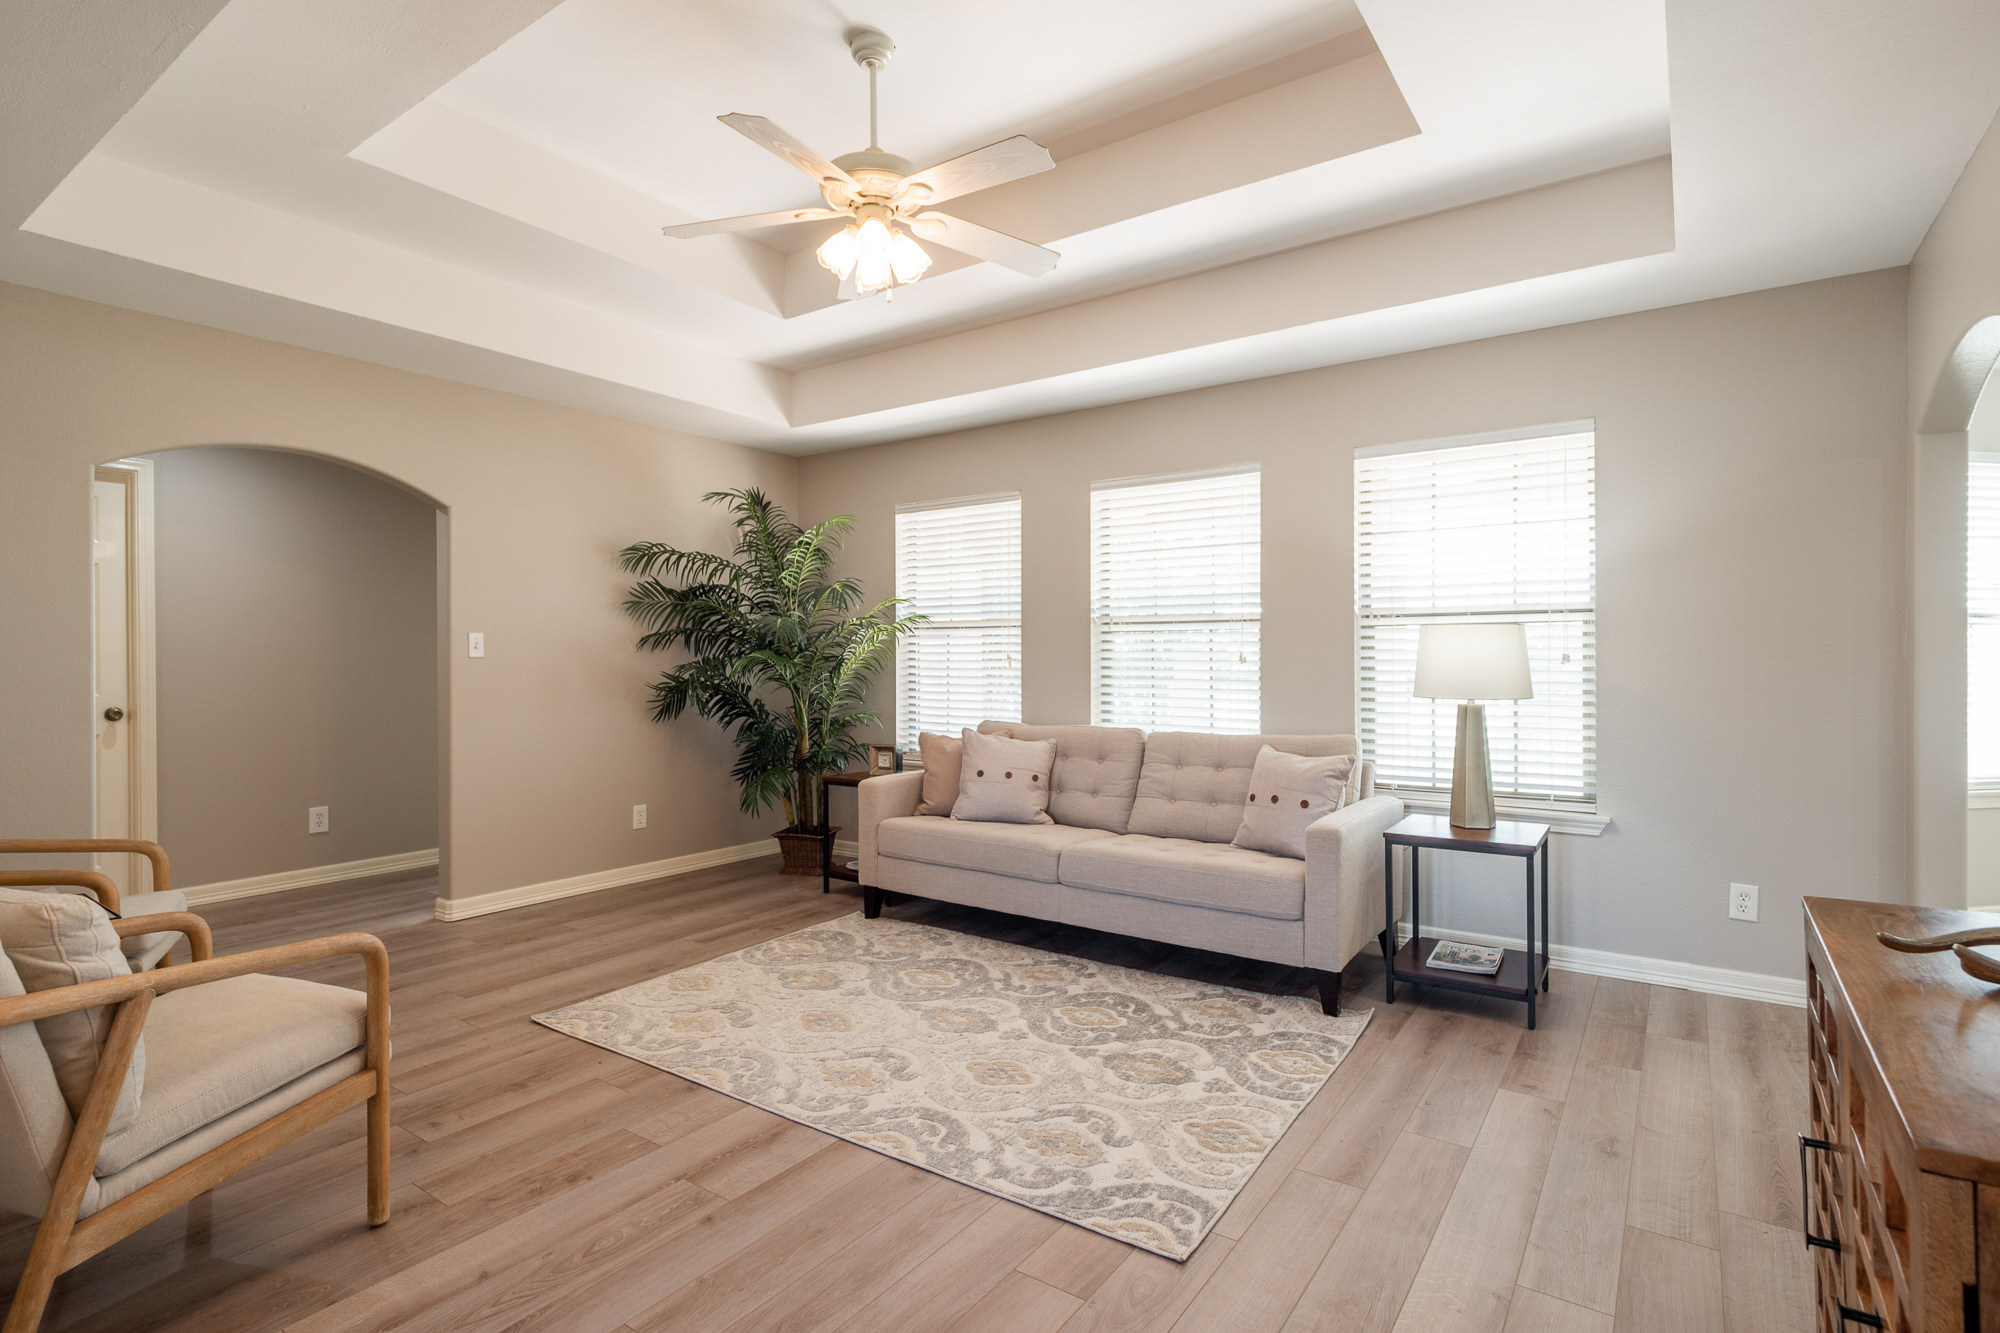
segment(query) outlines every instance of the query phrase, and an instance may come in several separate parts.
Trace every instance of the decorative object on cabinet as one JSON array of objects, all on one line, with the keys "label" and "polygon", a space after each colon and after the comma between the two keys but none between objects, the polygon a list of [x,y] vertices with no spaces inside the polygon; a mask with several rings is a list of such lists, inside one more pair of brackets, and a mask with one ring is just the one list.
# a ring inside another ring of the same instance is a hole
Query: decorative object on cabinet
[{"label": "decorative object on cabinet", "polygon": [[2000,962],[1976,952],[1976,946],[2000,944],[2000,928],[1979,928],[1938,935],[1919,937],[1900,936],[1886,931],[1877,933],[1878,941],[1891,949],[1911,953],[1951,951],[1957,959],[1962,970],[1980,980],[2000,985]]}]

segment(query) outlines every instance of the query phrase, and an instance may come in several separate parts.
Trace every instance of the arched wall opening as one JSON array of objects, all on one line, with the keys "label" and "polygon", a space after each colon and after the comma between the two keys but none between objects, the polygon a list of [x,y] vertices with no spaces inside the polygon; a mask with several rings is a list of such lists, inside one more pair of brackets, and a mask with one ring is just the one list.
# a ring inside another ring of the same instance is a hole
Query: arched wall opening
[{"label": "arched wall opening", "polygon": [[1979,319],[1962,336],[1922,402],[1911,460],[1911,632],[1909,670],[1911,685],[1911,756],[1909,804],[1911,902],[1940,907],[1992,906],[1969,879],[1967,752],[1967,611],[1966,586],[1968,457],[1977,431],[2000,435],[2000,395],[1992,387],[1996,365],[2000,365],[2000,315]]},{"label": "arched wall opening", "polygon": [[[105,478],[131,472],[145,512],[133,529],[131,605],[132,657],[128,727],[136,776],[127,813],[134,836],[157,836],[174,859],[175,883],[210,901],[385,874],[445,873],[448,839],[448,511],[435,497],[397,477],[322,452],[265,444],[199,443],[154,450],[94,467],[93,502],[101,505]],[[101,697],[94,720],[99,832],[118,820],[117,753]],[[98,605],[106,580],[93,578],[93,612],[100,641],[118,618]],[[96,676],[117,684],[117,666],[99,651]],[[106,548],[93,544],[94,575]]]}]

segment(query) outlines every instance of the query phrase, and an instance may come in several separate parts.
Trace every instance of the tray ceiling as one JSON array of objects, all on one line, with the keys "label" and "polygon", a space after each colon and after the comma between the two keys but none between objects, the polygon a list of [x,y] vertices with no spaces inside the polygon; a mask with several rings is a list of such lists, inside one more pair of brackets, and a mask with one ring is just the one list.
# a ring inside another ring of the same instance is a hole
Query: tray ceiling
[{"label": "tray ceiling", "polygon": [[[851,11],[766,0],[189,0],[127,1],[124,24],[33,0],[0,55],[10,88],[0,277],[765,447],[800,453],[1054,411],[1905,263],[2000,101],[2000,17],[1974,0],[1830,0],[1802,32],[1784,6],[1727,0],[1394,0],[975,4],[880,0]],[[866,82],[841,40],[853,22],[884,28],[900,48],[881,82],[883,145],[923,164],[1020,132],[1051,147],[1055,170],[953,202],[953,212],[1061,251],[1056,273],[1037,280],[940,252],[930,276],[895,296],[842,304],[810,253],[827,224],[674,242],[661,224],[815,203],[810,182],[714,121],[724,111],[763,114],[831,156],[866,141]]]}]

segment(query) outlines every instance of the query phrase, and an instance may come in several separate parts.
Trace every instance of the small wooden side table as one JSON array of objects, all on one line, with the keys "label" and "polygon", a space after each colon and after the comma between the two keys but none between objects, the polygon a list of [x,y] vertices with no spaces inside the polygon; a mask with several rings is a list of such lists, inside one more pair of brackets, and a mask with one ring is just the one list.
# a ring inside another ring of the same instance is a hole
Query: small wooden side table
[{"label": "small wooden side table", "polygon": [[[1385,999],[1393,1005],[1397,980],[1525,1001],[1528,1011],[1527,1028],[1536,1027],[1537,994],[1548,989],[1549,958],[1548,913],[1549,874],[1547,845],[1549,825],[1501,820],[1491,831],[1457,828],[1441,815],[1418,814],[1406,818],[1385,832]],[[1420,855],[1423,848],[1517,857],[1525,861],[1526,903],[1525,950],[1505,949],[1499,971],[1491,976],[1427,967],[1424,962],[1438,941],[1421,934]],[[1409,847],[1411,939],[1398,950],[1393,947],[1399,924],[1394,904],[1394,846]],[[1536,954],[1536,860],[1540,858],[1541,948]]]},{"label": "small wooden side table", "polygon": [[[834,848],[835,837],[827,836],[822,847],[822,877],[823,893],[830,892],[831,882],[836,879],[851,882],[859,882],[859,872],[835,863]],[[830,797],[830,789],[837,787],[855,789],[863,780],[876,775],[866,770],[860,770],[820,776],[824,801]],[[828,806],[828,824],[832,823]]]}]

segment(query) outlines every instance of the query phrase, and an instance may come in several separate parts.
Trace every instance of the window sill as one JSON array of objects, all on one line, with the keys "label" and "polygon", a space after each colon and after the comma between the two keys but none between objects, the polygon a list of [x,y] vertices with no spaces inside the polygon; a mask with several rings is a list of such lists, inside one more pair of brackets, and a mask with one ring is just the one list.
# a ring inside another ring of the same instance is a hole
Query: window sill
[{"label": "window sill", "polygon": [[1967,809],[1971,810],[2000,808],[2000,790],[1970,790],[1967,797]]},{"label": "window sill", "polygon": [[[1611,823],[1610,817],[1561,808],[1504,802],[1496,802],[1496,812],[1500,818],[1547,824],[1552,833],[1593,837],[1599,836]],[[1412,813],[1448,814],[1450,805],[1449,796],[1434,796],[1399,792],[1388,789],[1378,789],[1378,794],[1398,796]]]}]

